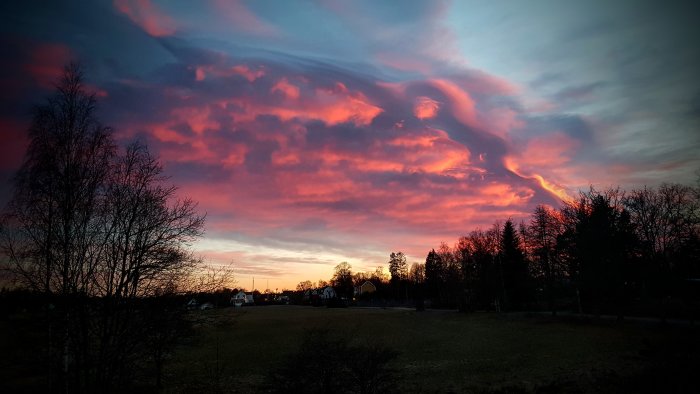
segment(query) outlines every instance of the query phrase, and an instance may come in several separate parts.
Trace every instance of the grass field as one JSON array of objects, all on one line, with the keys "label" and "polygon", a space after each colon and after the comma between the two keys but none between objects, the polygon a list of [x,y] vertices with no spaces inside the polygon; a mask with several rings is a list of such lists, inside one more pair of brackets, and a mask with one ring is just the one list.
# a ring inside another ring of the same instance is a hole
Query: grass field
[{"label": "grass field", "polygon": [[[391,364],[398,376],[397,390],[402,392],[653,392],[657,390],[683,392],[697,367],[698,331],[692,327],[660,327],[656,324],[575,321],[542,317],[480,313],[468,315],[444,311],[415,312],[411,310],[379,309],[332,309],[295,306],[269,306],[196,312],[202,320],[197,329],[198,335],[179,347],[168,367],[166,381],[172,391],[218,390],[226,392],[257,392],[272,370],[297,349],[304,331],[313,328],[326,328],[360,343],[379,343],[400,351],[399,356]],[[323,349],[318,349],[319,357],[323,357]]]}]

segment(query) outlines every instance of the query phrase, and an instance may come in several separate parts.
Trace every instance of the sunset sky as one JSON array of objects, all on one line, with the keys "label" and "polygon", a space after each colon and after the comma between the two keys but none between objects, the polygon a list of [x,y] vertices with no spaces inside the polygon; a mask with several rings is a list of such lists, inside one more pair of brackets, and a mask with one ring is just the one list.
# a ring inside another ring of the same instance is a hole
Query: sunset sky
[{"label": "sunset sky", "polygon": [[253,275],[258,289],[293,288],[301,280],[329,279],[336,264],[347,260],[356,272],[386,265],[390,251],[405,251],[409,262],[423,262],[428,251],[442,241],[453,244],[460,235],[498,220],[526,218],[537,204],[557,206],[562,199],[592,185],[629,188],[666,182],[696,183],[700,166],[700,23],[693,2],[625,1],[190,1],[120,0],[110,1],[1,2],[0,11],[0,204],[8,202],[12,176],[23,160],[31,107],[49,94],[65,63],[77,59],[84,65],[89,89],[98,96],[100,119],[113,128],[120,144],[140,138],[158,155],[181,196],[191,196],[207,214],[206,236],[193,247],[211,264],[233,263],[239,285],[250,288]]}]

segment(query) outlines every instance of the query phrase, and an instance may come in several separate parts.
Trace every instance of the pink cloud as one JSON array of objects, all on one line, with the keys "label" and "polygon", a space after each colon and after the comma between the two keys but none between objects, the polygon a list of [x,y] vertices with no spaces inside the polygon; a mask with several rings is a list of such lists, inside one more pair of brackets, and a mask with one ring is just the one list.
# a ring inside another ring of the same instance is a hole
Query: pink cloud
[{"label": "pink cloud", "polygon": [[[234,115],[237,121],[249,122],[261,115],[273,115],[286,122],[294,119],[313,120],[319,120],[330,126],[349,122],[359,126],[369,125],[384,109],[373,104],[369,98],[359,91],[350,91],[343,83],[338,82],[331,86],[313,88],[313,94],[295,98],[287,96],[288,100],[282,106],[266,102],[235,98],[229,101],[242,109]],[[297,91],[291,91],[293,95]]]},{"label": "pink cloud", "polygon": [[477,117],[475,102],[468,92],[463,89],[456,84],[448,80],[442,79],[433,79],[428,81],[429,84],[438,89],[449,99],[449,103],[453,116],[463,124],[472,127],[478,128],[479,124]]},{"label": "pink cloud", "polygon": [[173,109],[171,113],[173,117],[185,123],[196,133],[200,135],[206,131],[204,130],[217,130],[222,127],[218,121],[211,119],[212,112],[210,106],[204,106],[202,107],[182,107]]},{"label": "pink cloud", "polygon": [[[470,148],[453,140],[447,131],[431,127],[393,129],[390,139],[386,130],[378,133],[376,139],[363,150],[350,150],[334,144],[312,149],[307,147],[305,121],[320,120],[328,127],[348,123],[360,128],[368,126],[384,110],[375,104],[364,92],[350,88],[342,82],[316,85],[311,79],[297,78],[291,83],[289,77],[278,77],[272,87],[259,97],[242,95],[214,100],[205,100],[198,106],[185,105],[169,110],[164,122],[150,125],[153,137],[163,143],[160,152],[165,161],[209,163],[240,172],[244,167],[257,142],[233,143],[226,141],[221,133],[230,127],[221,123],[222,116],[230,118],[233,128],[255,130],[256,141],[275,141],[276,147],[269,155],[270,168],[265,170],[269,177],[265,184],[258,184],[260,193],[282,194],[287,204],[335,204],[348,198],[373,199],[378,202],[391,201],[397,190],[412,204],[427,204],[426,209],[432,209],[436,204],[450,210],[463,209],[471,215],[477,215],[474,203],[487,204],[497,207],[525,206],[532,197],[532,191],[505,184],[495,187],[492,182],[475,189],[452,184],[448,187],[432,182],[422,184],[423,194],[411,189],[393,189],[389,191],[362,180],[368,173],[405,173],[432,174],[456,180],[484,179],[488,171],[472,163]],[[448,80],[429,80],[427,85],[437,89],[445,95],[452,116],[470,125],[475,123],[475,102],[466,91]],[[414,206],[401,215],[386,206],[383,212],[394,219],[414,224],[423,223],[429,215]],[[437,101],[419,95],[417,112],[425,119],[435,119],[439,114]],[[270,128],[259,122],[260,115],[273,115],[285,124],[281,128]],[[219,78],[231,77],[231,67],[209,66],[208,73]],[[379,83],[382,87],[394,92],[399,100],[406,92],[406,85]],[[264,203],[235,191],[235,200],[243,199],[256,206]],[[216,197],[211,203],[223,210],[226,204]],[[198,102],[197,96],[179,98],[185,102]],[[321,168],[312,174],[301,168]],[[187,125],[193,133],[183,132],[182,125]],[[478,163],[483,163],[485,154],[481,152]],[[250,82],[258,84],[258,77]]]},{"label": "pink cloud", "polygon": [[249,152],[249,147],[244,144],[234,144],[233,146],[229,146],[221,163],[226,167],[233,167],[242,165],[245,161],[245,155]]},{"label": "pink cloud", "polygon": [[[470,153],[464,146],[451,140],[445,131],[428,128],[405,133],[381,143],[374,144],[364,151],[353,152],[330,146],[322,150],[308,150],[303,141],[288,140],[289,147],[275,151],[271,163],[274,167],[267,172],[269,177],[263,179],[242,174],[236,175],[236,181],[211,185],[199,181],[196,186],[185,186],[184,190],[201,202],[203,208],[210,212],[236,212],[252,221],[269,223],[277,227],[291,226],[303,217],[321,215],[331,223],[342,223],[350,231],[363,223],[372,222],[372,217],[354,212],[345,213],[319,208],[310,208],[322,204],[336,204],[349,198],[375,202],[373,209],[380,209],[383,216],[408,226],[445,226],[444,219],[434,215],[435,209],[445,209],[450,212],[462,212],[450,217],[447,228],[458,227],[461,221],[480,216],[481,204],[503,207],[526,204],[532,192],[504,184],[496,186],[492,183],[480,188],[446,186],[427,180],[417,189],[398,184],[376,185],[360,179],[366,174],[377,172],[403,173],[414,172],[452,177],[451,169],[470,166]],[[190,142],[173,151],[165,148],[164,160],[176,162],[184,158],[176,152],[190,154],[191,159],[199,161],[221,162],[224,167],[239,172],[244,169],[245,156],[249,151],[250,145],[239,145],[217,152],[209,150],[215,157],[209,159],[189,153],[196,144]],[[213,144],[213,132],[205,132],[202,140],[207,147]],[[300,205],[308,205],[310,209],[288,208]],[[386,149],[397,150],[388,156]],[[317,168],[310,172],[301,168]],[[246,184],[246,189],[234,185]]]},{"label": "pink cloud", "polygon": [[558,183],[547,179],[539,173],[522,169],[518,160],[518,159],[512,156],[505,156],[503,160],[503,164],[506,169],[523,178],[534,180],[543,189],[550,193],[555,197],[563,201],[567,201],[571,199],[570,193],[565,187]]},{"label": "pink cloud", "polygon": [[249,82],[253,82],[257,79],[263,77],[265,74],[264,69],[260,68],[254,70],[249,68],[247,65],[237,65],[233,67],[232,66],[231,71],[246,78]]},{"label": "pink cloud", "polygon": [[189,142],[188,138],[176,131],[171,128],[170,126],[166,125],[153,124],[151,125],[147,125],[146,127],[156,139],[162,142],[172,142],[180,144],[185,144]]},{"label": "pink cloud", "polygon": [[391,144],[404,147],[406,151],[401,158],[405,164],[404,170],[411,171],[421,171],[432,173],[443,174],[456,169],[465,169],[469,167],[470,161],[470,153],[467,147],[452,140],[446,132],[442,130],[428,128],[417,133],[405,134],[388,142]]},{"label": "pink cloud", "polygon": [[[443,190],[437,185],[427,182],[422,185],[423,191],[418,192],[404,189],[393,191],[392,203],[384,206],[382,212],[387,216],[409,227],[420,226],[433,229],[443,228],[447,233],[452,232],[458,234],[464,230],[465,223],[469,223],[473,226],[488,225],[493,222],[494,211],[506,217],[510,215],[518,217],[526,216],[529,204],[534,194],[531,189],[498,182],[486,182],[478,188],[472,189],[461,187],[454,190]],[[439,212],[449,212],[449,215],[440,215]]]},{"label": "pink cloud", "polygon": [[572,138],[561,132],[556,132],[541,137],[530,139],[521,154],[523,163],[530,167],[546,168],[559,167],[570,162],[572,155],[579,146],[579,141]]},{"label": "pink cloud", "polygon": [[561,132],[555,132],[544,136],[533,138],[525,143],[525,147],[515,154],[504,157],[504,164],[507,169],[522,177],[535,180],[543,188],[561,200],[568,200],[571,192],[563,184],[563,180],[570,180],[573,173],[577,172],[577,168],[571,163],[572,158],[580,144],[578,141]]},{"label": "pink cloud", "polygon": [[223,66],[216,64],[212,64],[208,65],[199,65],[195,67],[195,81],[203,81],[209,77],[220,78],[230,77],[236,75],[242,76],[251,83],[256,81],[256,80],[265,76],[265,72],[264,68],[260,67],[251,68],[251,67],[245,64],[239,64],[231,67]]},{"label": "pink cloud", "polygon": [[288,98],[294,100],[298,99],[300,94],[299,92],[299,88],[288,81],[287,78],[281,78],[271,89],[271,93],[279,92]]},{"label": "pink cloud", "polygon": [[500,77],[478,70],[470,69],[468,73],[464,76],[454,78],[453,80],[466,90],[473,94],[513,96],[521,92],[521,88],[513,83]]},{"label": "pink cloud", "polygon": [[[383,142],[377,141],[366,149],[361,151],[349,151],[333,146],[317,152],[304,152],[302,156],[311,161],[318,161],[323,168],[347,169],[359,173],[385,172],[408,173],[418,172],[423,173],[448,174],[457,169],[470,169],[470,152],[466,147],[450,139],[445,131],[427,128],[419,131],[408,132]],[[293,157],[297,163],[301,160],[302,152],[297,152]],[[387,149],[391,149],[393,154],[387,154]]]},{"label": "pink cloud", "polygon": [[278,29],[274,26],[260,18],[245,6],[241,0],[213,0],[214,7],[217,13],[227,19],[231,24],[234,29],[247,33],[259,36],[270,37],[275,37],[280,35]]},{"label": "pink cloud", "polygon": [[379,87],[389,92],[393,95],[395,99],[400,99],[405,94],[408,83],[395,82],[381,81],[377,81],[376,84]]},{"label": "pink cloud", "polygon": [[195,80],[197,81],[201,81],[205,80],[206,76],[206,71],[204,67],[196,67],[195,72]]},{"label": "pink cloud", "polygon": [[[442,241],[451,241],[477,226],[487,227],[496,219],[527,217],[535,203],[551,203],[565,194],[566,168],[578,145],[561,132],[540,140],[512,134],[528,120],[514,109],[489,102],[491,95],[503,95],[510,90],[495,83],[443,78],[402,82],[368,81],[362,83],[335,73],[289,71],[269,63],[260,66],[224,59],[193,67],[195,79],[206,83],[193,83],[194,88],[170,86],[160,92],[167,104],[146,121],[117,126],[136,134],[146,130],[165,165],[178,169],[174,172],[182,193],[200,202],[200,208],[209,214],[208,230],[218,234],[236,233],[257,239],[302,239],[320,249],[348,252],[351,244],[363,249],[387,251],[389,244],[419,256]],[[192,177],[186,168],[196,168],[204,179]],[[212,86],[230,86],[241,88],[207,90]],[[333,246],[334,239],[343,239],[343,246]],[[244,253],[237,258],[249,258],[256,253]]]},{"label": "pink cloud", "polygon": [[424,96],[420,96],[416,98],[413,112],[416,117],[417,118],[422,120],[427,119],[434,118],[437,114],[439,110],[440,106],[438,102],[428,97]]},{"label": "pink cloud", "polygon": [[478,116],[480,124],[485,125],[489,133],[493,134],[505,140],[510,140],[512,131],[524,126],[526,123],[519,118],[521,114],[513,109],[505,107],[495,107],[481,112]]},{"label": "pink cloud", "polygon": [[134,23],[140,27],[148,34],[155,37],[163,37],[173,35],[176,31],[176,24],[174,20],[163,12],[149,0],[114,0],[114,7],[120,12],[125,15]]}]

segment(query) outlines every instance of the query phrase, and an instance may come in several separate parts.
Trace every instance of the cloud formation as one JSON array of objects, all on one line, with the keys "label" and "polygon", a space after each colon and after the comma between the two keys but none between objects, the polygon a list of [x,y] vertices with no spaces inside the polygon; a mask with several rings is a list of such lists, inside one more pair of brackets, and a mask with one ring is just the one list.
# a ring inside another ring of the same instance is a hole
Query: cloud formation
[{"label": "cloud formation", "polygon": [[[419,257],[426,246],[451,238],[475,226],[487,226],[497,218],[524,217],[539,203],[555,204],[567,191],[536,171],[551,164],[541,157],[552,154],[558,165],[567,162],[577,143],[561,133],[553,143],[557,150],[547,153],[549,139],[533,139],[523,152],[506,137],[522,124],[511,119],[519,116],[509,104],[494,99],[513,92],[497,79],[482,72],[466,72],[453,79],[424,79],[399,83],[386,81],[345,68],[298,59],[294,68],[272,56],[264,59],[218,56],[216,62],[178,65],[172,79],[155,84],[144,81],[112,84],[106,105],[113,109],[115,122],[129,116],[131,121],[118,126],[124,135],[145,137],[174,171],[183,193],[197,199],[212,219],[208,230],[220,238],[236,232],[266,238],[304,237],[304,242],[322,244],[329,242],[325,234],[351,239],[348,248],[365,246],[372,256],[378,250],[403,249]],[[112,97],[163,97],[151,105],[154,111],[134,114],[129,102],[122,102]],[[177,59],[193,49],[170,47]],[[391,248],[384,241],[394,236],[396,240]],[[296,227],[293,233],[280,230]]]},{"label": "cloud formation", "polygon": [[[236,262],[238,275],[273,279],[275,287],[293,287],[299,280],[329,277],[333,266],[346,259],[359,271],[385,264],[388,252],[402,250],[414,261],[421,261],[429,249],[496,220],[525,218],[537,204],[555,205],[589,183],[624,186],[675,179],[685,181],[699,163],[692,152],[700,142],[687,131],[698,125],[697,93],[676,95],[670,86],[653,90],[668,98],[663,105],[645,106],[660,101],[624,74],[618,80],[590,66],[590,76],[571,65],[571,46],[617,30],[575,27],[587,35],[560,47],[548,46],[532,64],[529,42],[521,41],[540,33],[521,21],[522,37],[503,33],[517,30],[501,8],[473,7],[474,18],[492,21],[499,29],[458,18],[461,3],[408,1],[397,4],[378,2],[326,2],[289,5],[285,2],[208,1],[197,7],[188,2],[117,0],[109,4],[81,3],[72,14],[69,9],[6,5],[3,15],[15,15],[3,27],[9,34],[1,42],[0,174],[5,185],[21,160],[29,118],[28,103],[40,102],[68,59],[83,59],[88,70],[89,88],[100,99],[100,115],[120,142],[141,138],[157,153],[182,196],[193,197],[208,214],[207,235],[196,248],[214,263]],[[680,131],[652,133],[665,122],[662,114],[686,114],[673,118]],[[625,58],[603,57],[615,62],[636,62],[640,52],[611,51]],[[633,66],[642,82],[656,87],[644,66]],[[483,57],[501,48],[521,57]],[[623,90],[637,93],[633,96],[613,96]],[[505,65],[512,63],[523,66],[511,71]]]},{"label": "cloud formation", "polygon": [[167,15],[149,0],[114,0],[114,6],[119,12],[125,15],[134,23],[140,27],[148,34],[155,37],[161,37],[170,36],[175,33],[175,21]]}]

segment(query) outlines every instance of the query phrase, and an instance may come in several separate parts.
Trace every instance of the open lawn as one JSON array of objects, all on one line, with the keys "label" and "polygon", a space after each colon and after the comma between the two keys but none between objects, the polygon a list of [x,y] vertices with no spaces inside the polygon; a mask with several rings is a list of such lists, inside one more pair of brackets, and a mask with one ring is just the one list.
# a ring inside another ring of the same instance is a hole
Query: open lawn
[{"label": "open lawn", "polygon": [[[195,312],[200,321],[196,329],[197,334],[180,346],[167,368],[165,381],[170,391],[220,390],[224,392],[261,392],[269,374],[298,349],[303,333],[311,328],[326,328],[357,343],[379,343],[399,351],[399,356],[389,364],[396,370],[398,392],[685,392],[698,366],[698,329],[689,325],[666,327],[653,323],[603,321],[599,322],[537,316],[479,313],[468,315],[445,311],[418,312],[399,309],[333,309],[296,306],[268,306]],[[318,357],[324,357],[324,349],[318,349]]]}]

